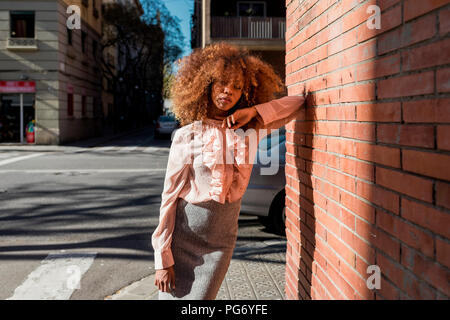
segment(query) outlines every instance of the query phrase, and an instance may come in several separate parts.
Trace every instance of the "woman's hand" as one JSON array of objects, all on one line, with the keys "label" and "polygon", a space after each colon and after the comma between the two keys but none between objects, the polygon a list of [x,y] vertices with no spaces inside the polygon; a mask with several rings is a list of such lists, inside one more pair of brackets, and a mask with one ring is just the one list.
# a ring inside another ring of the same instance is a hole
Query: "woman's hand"
[{"label": "woman's hand", "polygon": [[154,281],[155,286],[157,286],[160,291],[165,292],[171,292],[171,289],[175,289],[175,274],[174,267],[172,266],[170,267],[156,270],[155,277],[155,283]]},{"label": "woman's hand", "polygon": [[254,106],[241,109],[236,110],[233,114],[227,117],[223,120],[222,127],[227,127],[231,129],[236,129],[245,125],[253,119],[257,114],[256,108]]}]

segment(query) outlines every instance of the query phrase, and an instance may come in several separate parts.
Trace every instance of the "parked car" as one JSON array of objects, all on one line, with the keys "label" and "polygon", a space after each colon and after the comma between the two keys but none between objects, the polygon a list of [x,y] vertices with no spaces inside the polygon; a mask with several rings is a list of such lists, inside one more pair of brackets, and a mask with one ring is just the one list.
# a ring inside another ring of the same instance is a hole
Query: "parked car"
[{"label": "parked car", "polygon": [[[241,212],[244,213],[258,216],[262,224],[275,233],[281,235],[285,235],[285,186],[286,182],[285,175],[285,156],[286,150],[285,139],[285,127],[278,129],[278,136],[271,134],[261,139],[258,147],[255,161],[247,190],[243,197],[241,205]],[[271,163],[266,164],[264,160],[263,153],[267,153],[267,157],[271,157],[272,154],[278,153],[278,164],[272,163],[276,169],[274,174],[263,174],[260,169],[270,167]]]},{"label": "parked car", "polygon": [[164,135],[171,135],[172,137],[172,134],[176,129],[180,127],[180,124],[178,120],[177,121],[173,114],[169,114],[165,115],[161,115],[156,122],[155,133],[155,138],[159,138],[163,136]]}]

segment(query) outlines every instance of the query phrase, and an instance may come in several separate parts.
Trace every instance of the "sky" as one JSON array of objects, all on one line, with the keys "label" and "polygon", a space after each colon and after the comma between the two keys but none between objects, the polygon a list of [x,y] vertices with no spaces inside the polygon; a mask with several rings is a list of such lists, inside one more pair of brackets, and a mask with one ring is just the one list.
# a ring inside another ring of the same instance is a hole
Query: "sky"
[{"label": "sky", "polygon": [[191,52],[190,43],[191,36],[190,33],[190,26],[191,14],[193,10],[193,6],[194,0],[161,0],[166,6],[172,15],[178,17],[180,20],[181,29],[183,34],[185,38],[185,44],[183,56],[187,55]]}]

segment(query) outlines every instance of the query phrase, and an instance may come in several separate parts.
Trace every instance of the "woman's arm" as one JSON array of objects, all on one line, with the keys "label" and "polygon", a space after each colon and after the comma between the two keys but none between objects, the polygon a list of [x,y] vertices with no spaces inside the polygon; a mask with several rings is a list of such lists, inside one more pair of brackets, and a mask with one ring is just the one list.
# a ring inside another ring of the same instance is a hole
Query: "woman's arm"
[{"label": "woman's arm", "polygon": [[304,109],[305,100],[305,96],[287,96],[277,99],[268,102],[253,106],[256,112],[255,119],[257,120],[255,124],[255,129],[277,129],[283,126],[290,121],[298,117]]},{"label": "woman's arm", "polygon": [[178,196],[182,190],[188,178],[190,159],[189,150],[187,138],[183,135],[184,130],[179,129],[175,132],[169,153],[167,168],[165,177],[160,210],[159,224],[152,235],[152,244],[154,251],[155,269],[163,269],[172,266],[174,262],[171,249],[172,234],[174,228]]}]

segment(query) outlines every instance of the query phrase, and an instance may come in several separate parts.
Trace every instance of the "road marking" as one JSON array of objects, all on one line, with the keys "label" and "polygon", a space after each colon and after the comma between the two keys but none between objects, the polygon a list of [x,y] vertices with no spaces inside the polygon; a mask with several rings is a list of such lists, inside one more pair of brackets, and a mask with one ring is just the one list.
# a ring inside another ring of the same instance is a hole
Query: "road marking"
[{"label": "road marking", "polygon": [[120,148],[118,151],[118,153],[123,153],[130,152],[135,150],[140,146],[136,145],[138,146],[132,146]]},{"label": "road marking", "polygon": [[147,147],[144,149],[143,150],[144,153],[150,153],[156,151],[169,151],[169,148],[159,147],[149,146],[151,147]]},{"label": "road marking", "polygon": [[144,172],[162,172],[166,171],[166,168],[154,168],[150,169],[8,169],[0,170],[0,173],[114,173],[118,173],[125,172],[123,173]]},{"label": "road marking", "polygon": [[5,165],[19,161],[20,161],[37,157],[45,154],[43,153],[36,153],[28,155],[22,156],[21,156],[13,158],[0,161],[0,166]]},{"label": "road marking", "polygon": [[79,289],[81,277],[91,266],[95,258],[97,253],[57,253],[55,254],[49,254],[45,259],[41,261],[41,265],[29,274],[27,278],[20,286],[16,288],[14,294],[6,300],[69,300],[75,289]]}]

